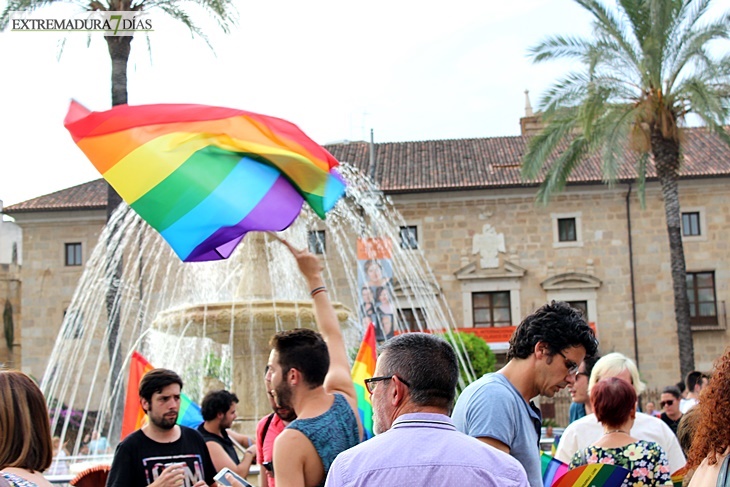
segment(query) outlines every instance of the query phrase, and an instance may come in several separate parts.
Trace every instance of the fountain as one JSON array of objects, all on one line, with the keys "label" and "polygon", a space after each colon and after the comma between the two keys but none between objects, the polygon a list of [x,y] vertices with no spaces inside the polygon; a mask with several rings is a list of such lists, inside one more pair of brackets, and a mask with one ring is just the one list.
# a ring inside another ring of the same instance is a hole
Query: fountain
[{"label": "fountain", "polygon": [[[165,242],[128,207],[122,204],[108,224],[90,258],[65,317],[41,385],[50,405],[52,428],[64,439],[68,438],[72,454],[78,454],[83,436],[76,431],[99,430],[114,446],[119,440],[130,355],[136,350],[156,366],[176,370],[186,382],[183,391],[198,403],[209,388],[226,388],[236,392],[241,401],[237,409],[243,421],[237,428],[252,435],[257,420],[270,411],[263,384],[263,374],[269,351],[268,341],[275,332],[295,327],[315,327],[308,290],[289,251],[271,235],[262,233],[248,235],[227,261],[182,264]],[[297,247],[306,247],[310,231],[325,230],[326,240],[323,275],[353,357],[363,332],[357,312],[359,300],[357,238],[391,239],[392,288],[397,308],[421,309],[408,324],[402,315],[394,315],[396,333],[418,330],[443,331],[453,328],[453,319],[421,251],[400,248],[399,228],[406,225],[389,200],[368,179],[346,164],[340,166],[348,185],[347,195],[322,221],[307,207],[293,225],[281,234]],[[116,268],[120,294],[111,311],[119,317],[119,327],[116,338],[107,326],[106,293]],[[471,370],[465,352],[456,349],[465,370]],[[110,354],[109,345],[116,339],[120,346]]]}]

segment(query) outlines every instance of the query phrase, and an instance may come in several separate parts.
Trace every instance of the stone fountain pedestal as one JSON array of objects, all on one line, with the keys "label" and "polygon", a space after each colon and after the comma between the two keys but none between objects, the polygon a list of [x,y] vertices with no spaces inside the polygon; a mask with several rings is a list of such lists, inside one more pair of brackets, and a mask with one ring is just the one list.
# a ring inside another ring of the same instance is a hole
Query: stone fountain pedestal
[{"label": "stone fountain pedestal", "polygon": [[[220,344],[231,346],[233,377],[233,391],[239,399],[235,429],[245,434],[253,435],[259,419],[271,411],[264,384],[265,367],[270,353],[269,341],[278,331],[300,327],[316,329],[312,301],[271,301],[250,299],[225,303],[202,304],[167,310],[159,314],[151,326],[159,331],[175,336],[209,338]],[[333,303],[341,326],[347,322],[352,313],[348,308],[339,303]],[[211,384],[215,388],[223,386]]]}]

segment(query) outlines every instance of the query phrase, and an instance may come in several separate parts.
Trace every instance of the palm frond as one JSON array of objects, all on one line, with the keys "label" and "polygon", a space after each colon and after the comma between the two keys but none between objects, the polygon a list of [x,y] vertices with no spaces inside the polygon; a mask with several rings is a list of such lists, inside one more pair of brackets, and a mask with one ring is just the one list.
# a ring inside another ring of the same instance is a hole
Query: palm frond
[{"label": "palm frond", "polygon": [[542,62],[550,60],[569,58],[583,60],[587,52],[593,45],[585,39],[577,37],[561,36],[559,35],[546,38],[536,45],[528,49],[528,56],[532,57],[533,62]]},{"label": "palm frond", "polygon": [[547,164],[550,158],[555,152],[559,144],[568,137],[575,131],[576,121],[574,114],[577,109],[571,108],[565,108],[549,117],[545,117],[546,124],[543,130],[528,141],[526,153],[525,153],[521,170],[522,177],[526,180],[532,180],[536,178]]},{"label": "palm frond", "polygon": [[727,96],[730,91],[730,83],[724,84],[710,84],[700,77],[693,77],[684,81],[678,89],[678,96],[680,96],[687,108],[688,112],[694,113],[706,122],[710,121],[715,125],[721,125],[725,124],[730,116],[730,98]]},{"label": "palm frond", "polygon": [[627,150],[625,142],[629,139],[629,135],[635,126],[640,109],[635,106],[625,104],[610,106],[604,113],[603,117],[596,123],[595,138],[601,141],[602,147],[602,172],[605,183],[613,183],[617,178]]},{"label": "palm frond", "polygon": [[597,35],[603,34],[608,37],[613,39],[626,53],[631,59],[634,64],[638,66],[641,65],[639,51],[636,44],[628,34],[626,27],[623,24],[614,14],[596,0],[574,0],[580,5],[591,13],[596,20],[593,25]]},{"label": "palm frond", "polygon": [[541,185],[537,195],[537,201],[543,204],[548,204],[551,194],[562,191],[567,183],[569,177],[575,168],[583,159],[588,152],[589,142],[584,136],[579,134],[574,137],[569,144],[566,150],[560,153],[559,155],[549,167],[545,179]]}]

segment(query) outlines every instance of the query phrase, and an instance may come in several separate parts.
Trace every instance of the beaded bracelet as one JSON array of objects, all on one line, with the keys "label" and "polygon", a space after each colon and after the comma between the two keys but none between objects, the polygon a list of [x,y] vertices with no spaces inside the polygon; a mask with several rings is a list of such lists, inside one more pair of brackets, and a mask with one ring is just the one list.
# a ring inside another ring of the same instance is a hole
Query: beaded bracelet
[{"label": "beaded bracelet", "polygon": [[322,292],[326,292],[326,288],[323,286],[321,286],[314,289],[310,292],[310,296],[313,297],[317,294],[321,293]]}]

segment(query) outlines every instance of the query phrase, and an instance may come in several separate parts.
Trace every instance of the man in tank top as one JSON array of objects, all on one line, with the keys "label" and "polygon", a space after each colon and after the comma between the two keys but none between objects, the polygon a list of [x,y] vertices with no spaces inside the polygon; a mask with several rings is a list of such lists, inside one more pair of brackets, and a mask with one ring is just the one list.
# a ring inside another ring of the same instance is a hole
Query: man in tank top
[{"label": "man in tank top", "polygon": [[303,328],[281,332],[273,337],[266,378],[272,385],[272,395],[278,407],[290,407],[298,416],[274,441],[273,472],[277,487],[300,486],[312,487],[323,485],[330,466],[337,454],[359,443],[363,432],[357,412],[357,401],[344,340],[335,311],[328,297],[321,273],[322,266],[318,257],[306,250],[299,250],[282,240],[292,253],[309,287],[314,304],[314,313],[319,333]]}]

